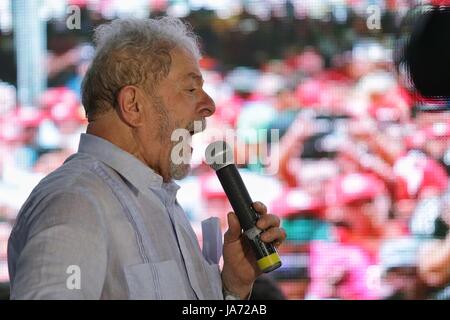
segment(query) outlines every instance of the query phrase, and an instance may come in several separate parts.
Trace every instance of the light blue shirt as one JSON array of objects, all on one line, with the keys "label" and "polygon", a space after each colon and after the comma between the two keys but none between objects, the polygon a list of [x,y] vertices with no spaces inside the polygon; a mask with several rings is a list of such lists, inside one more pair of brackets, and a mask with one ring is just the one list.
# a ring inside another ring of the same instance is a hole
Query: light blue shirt
[{"label": "light blue shirt", "polygon": [[8,243],[8,261],[12,299],[223,299],[219,266],[203,256],[195,234],[183,210],[176,201],[176,194],[179,187],[175,182],[164,183],[161,177],[135,157],[107,141],[94,135],[82,134],[77,153],[69,157],[61,167],[42,180],[32,192],[19,213]]}]

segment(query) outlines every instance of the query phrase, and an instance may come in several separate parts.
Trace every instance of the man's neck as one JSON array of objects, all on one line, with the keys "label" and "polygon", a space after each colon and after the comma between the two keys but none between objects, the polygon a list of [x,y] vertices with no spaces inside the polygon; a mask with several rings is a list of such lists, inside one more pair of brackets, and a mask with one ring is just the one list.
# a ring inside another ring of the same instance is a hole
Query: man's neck
[{"label": "man's neck", "polygon": [[[152,159],[147,159],[144,155],[144,151],[143,147],[140,147],[138,142],[133,135],[130,128],[116,119],[111,119],[112,115],[105,114],[100,118],[89,122],[86,133],[97,136],[108,141],[124,151],[127,152],[135,157],[158,174],[162,176],[165,182],[170,181],[170,178],[165,176],[159,165],[160,159],[158,158],[161,153],[158,146],[150,149],[155,151],[151,154],[155,157]],[[111,130],[112,127],[116,129]]]}]

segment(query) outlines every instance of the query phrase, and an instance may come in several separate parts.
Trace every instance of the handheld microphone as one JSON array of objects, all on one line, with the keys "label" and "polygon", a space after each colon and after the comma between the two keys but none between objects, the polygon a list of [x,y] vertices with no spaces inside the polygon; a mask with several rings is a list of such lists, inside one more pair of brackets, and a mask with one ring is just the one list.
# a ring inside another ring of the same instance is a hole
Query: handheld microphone
[{"label": "handheld microphone", "polygon": [[260,216],[254,209],[252,205],[253,202],[233,161],[233,152],[226,142],[222,141],[216,141],[208,145],[205,152],[206,162],[214,169],[232,207],[237,216],[244,233],[250,241],[256,257],[258,266],[262,272],[267,273],[280,267],[282,263],[276,249],[272,244],[263,242],[260,237],[263,230],[256,227],[256,223]]}]

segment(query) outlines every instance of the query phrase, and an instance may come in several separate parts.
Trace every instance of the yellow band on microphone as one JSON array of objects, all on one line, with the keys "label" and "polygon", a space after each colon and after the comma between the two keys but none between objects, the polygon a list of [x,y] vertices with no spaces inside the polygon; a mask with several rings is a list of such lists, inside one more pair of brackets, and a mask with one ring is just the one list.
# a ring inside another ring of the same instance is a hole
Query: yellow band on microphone
[{"label": "yellow band on microphone", "polygon": [[262,272],[268,272],[274,270],[280,266],[281,265],[281,261],[279,256],[277,253],[273,253],[258,260],[257,261],[258,266]]}]

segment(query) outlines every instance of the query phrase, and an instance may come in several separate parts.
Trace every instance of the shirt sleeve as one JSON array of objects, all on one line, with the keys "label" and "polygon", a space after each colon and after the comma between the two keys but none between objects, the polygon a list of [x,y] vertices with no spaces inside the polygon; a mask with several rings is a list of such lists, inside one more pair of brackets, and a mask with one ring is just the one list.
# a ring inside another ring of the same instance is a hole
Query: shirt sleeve
[{"label": "shirt sleeve", "polygon": [[42,200],[28,212],[24,212],[22,220],[18,220],[9,242],[8,255],[11,283],[11,299],[100,299],[106,273],[107,257],[106,233],[102,219],[102,213],[93,193],[69,191],[59,193],[50,197],[46,201]]}]

